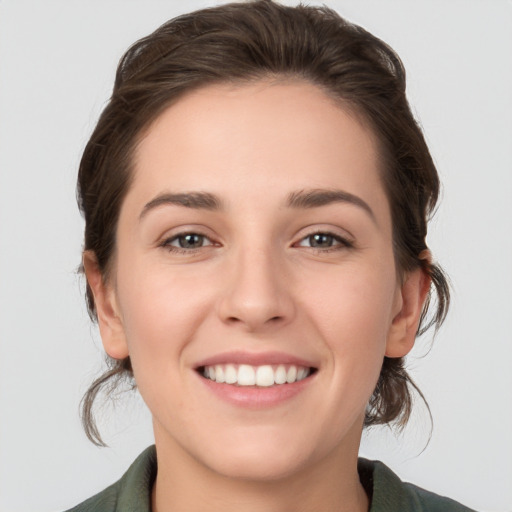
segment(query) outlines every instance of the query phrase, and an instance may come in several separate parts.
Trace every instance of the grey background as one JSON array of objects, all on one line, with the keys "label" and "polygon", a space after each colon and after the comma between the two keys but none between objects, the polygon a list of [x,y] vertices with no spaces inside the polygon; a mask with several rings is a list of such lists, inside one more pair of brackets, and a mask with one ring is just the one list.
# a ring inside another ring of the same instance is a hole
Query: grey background
[{"label": "grey background", "polygon": [[[89,383],[102,367],[102,349],[96,330],[89,324],[82,298],[83,286],[74,271],[79,263],[83,225],[74,200],[75,175],[82,148],[110,91],[117,61],[128,45],[178,13],[213,4],[207,1],[78,0],[0,0],[0,512],[56,511],[70,507],[115,481],[140,451],[152,441],[150,418],[140,398],[127,398],[104,410],[104,431],[111,448],[97,449],[86,440],[78,419],[78,402]],[[348,0],[326,2],[347,18],[368,28],[398,50],[408,70],[410,100],[423,126],[444,183],[443,202],[433,222],[429,241],[435,255],[451,276],[454,286],[453,307],[447,322],[430,349],[430,339],[420,340],[410,360],[413,375],[428,399],[434,418],[434,429],[429,446],[423,451],[429,436],[428,414],[420,407],[402,436],[380,428],[365,434],[361,454],[386,461],[403,478],[483,511],[512,511],[512,345],[511,341],[512,283],[512,5],[510,1],[442,0]]]}]

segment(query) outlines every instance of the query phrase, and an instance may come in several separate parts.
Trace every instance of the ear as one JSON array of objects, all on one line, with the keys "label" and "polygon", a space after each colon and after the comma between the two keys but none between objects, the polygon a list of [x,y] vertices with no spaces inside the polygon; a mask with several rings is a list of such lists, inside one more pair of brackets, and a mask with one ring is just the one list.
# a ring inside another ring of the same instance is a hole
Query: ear
[{"label": "ear", "polygon": [[396,304],[396,312],[392,322],[388,336],[385,355],[391,358],[398,358],[406,355],[413,348],[421,314],[426,298],[430,288],[431,280],[427,273],[421,267],[406,274],[405,279],[402,285],[397,291]]},{"label": "ear", "polygon": [[93,293],[100,333],[105,351],[111,357],[115,359],[125,359],[129,354],[124,329],[117,302],[114,288],[110,283],[106,282],[99,268],[96,256],[93,251],[84,251],[83,256],[83,265],[88,283]]}]

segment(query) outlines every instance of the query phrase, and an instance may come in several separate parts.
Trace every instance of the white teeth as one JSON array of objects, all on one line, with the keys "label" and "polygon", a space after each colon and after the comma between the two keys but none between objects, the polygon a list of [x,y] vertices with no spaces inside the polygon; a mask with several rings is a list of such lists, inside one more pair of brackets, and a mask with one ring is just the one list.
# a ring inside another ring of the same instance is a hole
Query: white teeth
[{"label": "white teeth", "polygon": [[215,378],[216,382],[220,383],[224,383],[225,381],[224,369],[223,368],[221,365],[216,365],[215,368]]},{"label": "white teeth", "polygon": [[276,371],[274,378],[275,384],[284,384],[287,380],[287,374],[286,369],[283,365],[279,365]]},{"label": "white teeth", "polygon": [[208,379],[221,383],[233,384],[240,386],[248,386],[269,387],[275,385],[290,384],[302,380],[310,375],[310,368],[303,367],[292,365],[280,365],[276,366],[268,365],[254,366],[243,364],[239,365],[229,364],[220,364],[212,366],[207,366],[203,368],[203,376]]},{"label": "white teeth", "polygon": [[271,366],[265,365],[266,366],[261,366],[257,368],[256,375],[256,385],[259,386],[266,387],[274,385],[274,372]]},{"label": "white teeth", "polygon": [[287,383],[292,383],[296,381],[297,373],[297,368],[294,366],[290,366],[287,373]]},{"label": "white teeth", "polygon": [[238,371],[238,384],[241,386],[252,386],[256,384],[256,380],[255,371],[253,367],[248,365],[240,365]]},{"label": "white teeth", "polygon": [[234,365],[226,365],[224,374],[225,378],[225,382],[229,384],[235,384],[237,381],[237,371]]}]

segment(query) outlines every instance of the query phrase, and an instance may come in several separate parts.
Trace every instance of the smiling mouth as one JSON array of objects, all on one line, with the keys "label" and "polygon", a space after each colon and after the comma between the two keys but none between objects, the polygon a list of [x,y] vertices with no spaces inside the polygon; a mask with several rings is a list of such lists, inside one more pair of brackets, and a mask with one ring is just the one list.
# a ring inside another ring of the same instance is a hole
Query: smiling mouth
[{"label": "smiling mouth", "polygon": [[241,387],[269,387],[279,385],[293,384],[309,377],[317,371],[316,368],[287,364],[289,365],[263,365],[255,366],[244,364],[218,364],[214,365],[202,366],[196,369],[201,376],[217,383],[228,384]]}]

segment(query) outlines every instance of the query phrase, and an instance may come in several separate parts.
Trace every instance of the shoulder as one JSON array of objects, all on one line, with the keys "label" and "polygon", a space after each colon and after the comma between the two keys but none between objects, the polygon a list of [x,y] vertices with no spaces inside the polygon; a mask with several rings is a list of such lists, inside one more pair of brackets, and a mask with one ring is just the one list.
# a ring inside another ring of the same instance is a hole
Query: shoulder
[{"label": "shoulder", "polygon": [[438,495],[406,482],[402,482],[395,473],[380,461],[371,461],[364,459],[359,459],[358,469],[362,483],[372,493],[372,499],[370,512],[391,512],[399,510],[403,512],[476,512],[471,509],[449,498]]},{"label": "shoulder", "polygon": [[66,512],[150,512],[151,495],[151,491],[156,475],[157,468],[156,463],[156,451],[153,445],[141,453],[122,477],[121,479],[101,492],[69,510]]},{"label": "shoulder", "polygon": [[411,484],[407,483],[403,485],[408,488],[409,492],[415,495],[422,508],[420,510],[436,512],[446,512],[450,511],[457,512],[474,512],[473,510],[449,498],[437,495]]},{"label": "shoulder", "polygon": [[117,501],[119,482],[115,483],[101,492],[65,512],[115,512],[117,507]]}]

